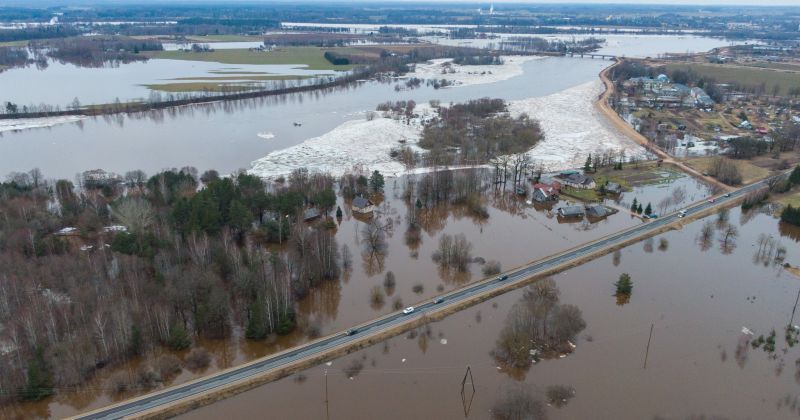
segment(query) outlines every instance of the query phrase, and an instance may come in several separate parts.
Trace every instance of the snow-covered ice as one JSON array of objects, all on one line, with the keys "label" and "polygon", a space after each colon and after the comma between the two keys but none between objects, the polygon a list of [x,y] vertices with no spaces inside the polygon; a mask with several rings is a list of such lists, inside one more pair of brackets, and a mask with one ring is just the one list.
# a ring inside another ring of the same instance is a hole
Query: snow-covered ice
[{"label": "snow-covered ice", "polygon": [[[365,118],[348,121],[321,136],[305,140],[300,144],[284,149],[272,152],[266,156],[253,162],[249,173],[266,178],[272,178],[291,173],[295,169],[302,167],[329,173],[338,177],[358,165],[370,170],[378,170],[387,175],[400,175],[405,169],[404,165],[390,157],[390,151],[403,145],[414,146],[420,138],[422,126],[421,118],[413,118],[408,124],[403,121],[378,116],[370,121]],[[420,105],[414,111],[421,116],[429,115],[433,111],[426,105]]]},{"label": "snow-covered ice", "polygon": [[[396,176],[413,173],[424,173],[431,168],[417,168],[406,170],[404,165],[388,156],[391,150],[403,144],[414,147],[421,135],[422,121],[430,117],[433,110],[426,104],[420,104],[414,111],[421,115],[407,124],[403,121],[378,117],[370,121],[363,119],[347,121],[326,134],[306,140],[298,145],[273,152],[253,163],[250,172],[261,177],[272,178],[288,174],[295,169],[304,167],[338,176],[358,165],[370,171],[378,170],[388,176]],[[595,100],[604,88],[599,79],[551,95],[508,102],[511,115],[526,113],[532,118],[539,120],[546,137],[529,152],[533,161],[544,166],[545,171],[555,171],[582,167],[588,154],[625,151],[626,156],[646,157],[645,150],[614,128],[595,107]]]},{"label": "snow-covered ice", "polygon": [[523,74],[522,64],[529,61],[544,58],[535,56],[503,56],[503,65],[465,65],[449,64],[455,73],[442,73],[446,63],[450,63],[453,59],[435,59],[425,63],[417,64],[414,71],[408,76],[431,80],[439,80],[444,79],[454,83],[454,86],[462,86],[493,83],[509,79]]},{"label": "snow-covered ice", "polygon": [[635,156],[643,159],[646,155],[645,150],[636,143],[615,129],[595,107],[595,101],[604,89],[602,82],[598,80],[573,87],[547,96],[530,98],[509,102],[509,110],[513,116],[525,113],[538,120],[546,138],[528,152],[532,160],[543,165],[546,171],[555,171],[582,167],[588,154],[625,151],[627,157]]},{"label": "snow-covered ice", "polygon": [[34,128],[39,128],[50,127],[55,125],[80,121],[86,118],[85,116],[59,116],[57,117],[29,118],[17,119],[4,119],[0,120],[0,133],[7,131],[16,131]]},{"label": "snow-covered ice", "polygon": [[271,139],[275,138],[275,135],[271,132],[261,132],[256,135],[259,137],[265,139]]}]

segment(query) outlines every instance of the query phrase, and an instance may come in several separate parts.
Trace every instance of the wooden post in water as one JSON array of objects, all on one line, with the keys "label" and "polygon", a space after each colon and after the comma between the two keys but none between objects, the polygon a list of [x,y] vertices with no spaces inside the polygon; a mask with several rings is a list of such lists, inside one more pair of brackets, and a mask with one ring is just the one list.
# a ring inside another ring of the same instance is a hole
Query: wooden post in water
[{"label": "wooden post in water", "polygon": [[654,326],[653,322],[651,325],[650,332],[646,349],[646,356],[645,354],[643,369],[646,369],[647,361],[649,353],[649,349],[652,337]]}]

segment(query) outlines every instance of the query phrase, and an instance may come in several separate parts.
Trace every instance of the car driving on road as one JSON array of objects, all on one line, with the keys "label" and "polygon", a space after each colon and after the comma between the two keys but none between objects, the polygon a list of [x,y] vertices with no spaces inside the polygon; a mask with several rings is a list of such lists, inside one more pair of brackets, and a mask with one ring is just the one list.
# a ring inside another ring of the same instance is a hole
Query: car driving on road
[{"label": "car driving on road", "polygon": [[412,306],[413,307],[408,307],[403,310],[402,313],[406,315],[413,313],[415,310],[416,309]]}]

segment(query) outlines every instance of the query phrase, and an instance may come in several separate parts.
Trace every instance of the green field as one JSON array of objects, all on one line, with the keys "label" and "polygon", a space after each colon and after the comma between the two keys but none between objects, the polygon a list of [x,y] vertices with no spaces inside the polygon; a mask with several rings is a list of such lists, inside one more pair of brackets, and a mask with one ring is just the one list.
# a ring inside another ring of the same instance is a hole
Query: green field
[{"label": "green field", "polygon": [[233,80],[246,81],[284,80],[298,80],[311,78],[315,76],[285,75],[268,75],[263,75],[217,76],[182,77],[170,79],[169,80],[185,81],[190,80],[215,81],[229,81]]},{"label": "green field", "polygon": [[[309,70],[350,70],[354,66],[348,65],[334,66],[322,56],[327,49],[312,47],[288,47],[268,52],[252,51],[245,49],[226,49],[207,52],[161,51],[147,53],[149,57],[160,59],[170,59],[196,61],[215,62],[226,64],[281,65],[294,64],[301,65],[305,64]],[[343,49],[337,49],[337,51],[348,52]]]},{"label": "green field", "polygon": [[720,83],[736,83],[751,86],[758,86],[763,83],[766,86],[767,92],[771,92],[773,86],[778,85],[780,88],[780,94],[787,94],[790,88],[800,88],[800,73],[763,68],[701,63],[694,63],[690,64],[668,64],[665,66],[669,71],[680,70],[690,70],[701,76],[714,79]]},{"label": "green field", "polygon": [[252,89],[252,86],[247,84],[224,83],[206,82],[191,82],[187,83],[175,83],[153,84],[147,84],[141,85],[152,90],[164,92],[171,92],[175,93],[180,92],[234,92],[238,92]]}]

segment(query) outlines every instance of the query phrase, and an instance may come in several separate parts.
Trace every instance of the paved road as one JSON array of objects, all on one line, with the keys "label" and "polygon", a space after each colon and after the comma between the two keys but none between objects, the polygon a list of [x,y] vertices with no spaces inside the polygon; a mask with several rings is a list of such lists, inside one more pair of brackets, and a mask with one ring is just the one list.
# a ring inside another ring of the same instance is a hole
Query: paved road
[{"label": "paved road", "polygon": [[[524,280],[564,264],[577,261],[586,256],[617,245],[677,222],[680,215],[676,212],[619,232],[598,240],[530,264],[492,279],[476,283],[440,296],[416,307],[412,314],[404,315],[400,311],[354,327],[357,332],[350,336],[341,333],[297,347],[293,350],[254,362],[229,371],[221,372],[196,381],[180,385],[139,398],[74,417],[78,419],[116,419],[130,416],[206,392],[266,372],[357,340],[367,334],[372,334],[392,328],[435,307],[454,304],[485,294],[510,282]],[[685,208],[686,216],[715,207],[721,206],[736,198],[767,185],[765,180],[742,188],[716,198],[715,202],[703,201]],[[434,303],[439,299],[443,300],[439,303]]]}]

